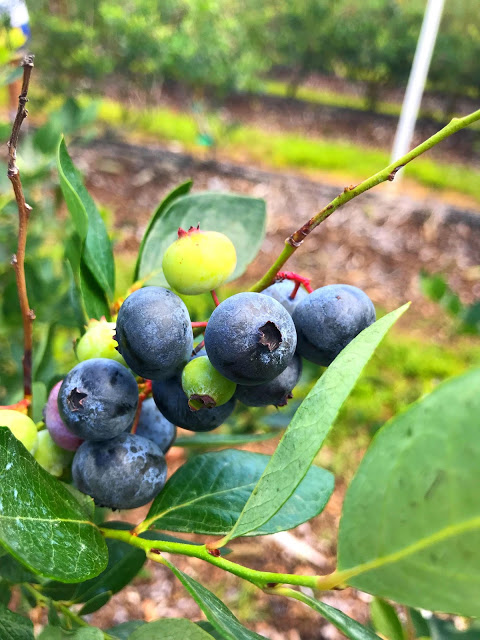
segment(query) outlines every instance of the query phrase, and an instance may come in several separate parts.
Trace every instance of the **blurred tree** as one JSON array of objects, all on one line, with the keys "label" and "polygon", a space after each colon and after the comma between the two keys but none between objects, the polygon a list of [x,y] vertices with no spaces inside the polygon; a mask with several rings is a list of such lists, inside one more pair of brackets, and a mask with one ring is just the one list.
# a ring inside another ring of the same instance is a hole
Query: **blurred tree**
[{"label": "blurred tree", "polygon": [[337,48],[331,36],[335,31],[335,14],[331,0],[299,0],[294,3],[277,2],[275,7],[276,11],[268,30],[269,45],[273,55],[275,64],[291,69],[291,76],[288,93],[291,97],[295,97],[297,90],[301,84],[311,72],[332,73],[332,63]]},{"label": "blurred tree", "polygon": [[480,55],[480,16],[477,11],[472,11],[472,3],[468,0],[455,0],[455,2],[447,2],[433,56],[429,76],[428,87],[448,95],[445,111],[447,116],[455,114],[458,98],[466,94],[477,99],[480,95],[480,68],[478,62]]},{"label": "blurred tree", "polygon": [[388,87],[398,87],[406,84],[412,63],[423,14],[423,3],[416,0],[367,0],[339,0],[335,5],[335,13],[332,35],[336,48],[333,66],[337,75],[360,82],[364,85],[366,108],[375,110],[382,90]]}]

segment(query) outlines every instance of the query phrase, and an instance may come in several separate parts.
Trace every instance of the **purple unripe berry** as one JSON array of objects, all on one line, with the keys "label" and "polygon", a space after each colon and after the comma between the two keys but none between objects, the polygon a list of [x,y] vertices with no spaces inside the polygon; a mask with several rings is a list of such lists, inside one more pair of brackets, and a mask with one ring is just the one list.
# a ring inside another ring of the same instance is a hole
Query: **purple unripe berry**
[{"label": "purple unripe berry", "polygon": [[63,381],[59,381],[51,390],[44,410],[44,421],[52,439],[59,447],[69,451],[76,451],[83,441],[83,440],[68,430],[59,413],[57,401],[59,391]]}]

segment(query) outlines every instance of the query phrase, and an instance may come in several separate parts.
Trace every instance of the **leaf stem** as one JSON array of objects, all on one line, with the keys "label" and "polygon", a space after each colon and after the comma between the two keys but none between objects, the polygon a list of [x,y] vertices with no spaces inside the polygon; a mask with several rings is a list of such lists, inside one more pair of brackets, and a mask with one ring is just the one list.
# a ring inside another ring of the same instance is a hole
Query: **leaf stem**
[{"label": "leaf stem", "polygon": [[[37,602],[41,606],[48,606],[50,602],[57,610],[62,613],[77,625],[83,627],[92,627],[88,623],[79,616],[70,610],[66,605],[61,602],[53,600],[44,595],[29,583],[23,583],[22,586],[32,595],[33,595]],[[104,640],[115,640],[112,636],[102,631]]]},{"label": "leaf stem", "polygon": [[17,253],[13,255],[11,263],[15,271],[16,282],[22,318],[24,337],[23,376],[24,399],[28,402],[28,412],[31,416],[32,386],[32,359],[33,337],[33,322],[35,315],[29,304],[28,300],[24,265],[28,224],[31,207],[26,203],[19,172],[16,162],[16,153],[21,125],[23,121],[27,116],[28,112],[25,106],[28,101],[27,97],[31,73],[34,65],[34,55],[27,55],[23,60],[23,79],[22,88],[19,98],[18,110],[13,125],[11,135],[7,144],[8,150],[8,169],[7,174],[12,184],[18,209],[19,220]]},{"label": "leaf stem", "polygon": [[163,563],[160,553],[164,552],[198,558],[229,572],[252,583],[263,590],[270,584],[284,584],[306,586],[315,589],[322,589],[324,577],[264,572],[248,568],[216,555],[213,551],[208,550],[205,545],[201,546],[184,543],[178,543],[156,540],[148,540],[135,535],[128,531],[101,528],[101,532],[105,537],[120,540],[138,548],[143,549],[149,558],[157,562]]},{"label": "leaf stem", "polygon": [[381,183],[388,181],[393,181],[397,172],[410,162],[454,133],[466,127],[480,119],[480,109],[462,118],[453,118],[448,124],[435,134],[403,156],[369,178],[354,186],[347,186],[341,193],[296,231],[286,239],[284,249],[264,276],[251,287],[250,291],[260,292],[274,282],[275,277],[277,273],[310,233],[322,222],[330,216],[334,211],[354,198]]}]

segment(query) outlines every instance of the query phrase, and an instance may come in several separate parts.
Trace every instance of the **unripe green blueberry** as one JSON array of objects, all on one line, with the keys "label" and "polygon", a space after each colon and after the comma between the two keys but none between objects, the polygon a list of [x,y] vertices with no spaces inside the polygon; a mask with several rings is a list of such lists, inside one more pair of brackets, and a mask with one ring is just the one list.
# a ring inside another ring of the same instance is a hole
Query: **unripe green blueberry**
[{"label": "unripe green blueberry", "polygon": [[26,415],[15,410],[3,409],[0,412],[0,427],[8,427],[12,433],[25,447],[29,452],[33,454],[37,448],[38,438],[37,428],[34,422]]},{"label": "unripe green blueberry", "polygon": [[171,287],[181,294],[200,294],[210,291],[223,284],[234,271],[236,264],[236,253],[234,245],[228,237],[221,233],[213,231],[201,231],[197,228],[192,228],[187,232],[179,228],[178,239],[168,247],[164,254],[162,266],[165,277]]},{"label": "unripe green blueberry", "polygon": [[57,477],[61,476],[65,468],[69,465],[73,458],[73,452],[67,451],[58,446],[51,437],[49,431],[45,429],[38,433],[38,445],[34,455],[35,460],[47,471],[52,475]]},{"label": "unripe green blueberry", "polygon": [[126,366],[125,360],[117,350],[117,343],[114,339],[116,323],[112,322],[107,322],[105,319],[99,320],[91,319],[88,325],[86,332],[77,343],[76,352],[79,361],[83,361],[95,358],[105,358],[114,360],[125,366]]},{"label": "unripe green blueberry", "polygon": [[182,387],[188,398],[188,404],[192,410],[198,410],[204,408],[209,409],[220,406],[228,402],[234,394],[236,389],[236,384],[223,376],[216,370],[210,362],[207,356],[202,356],[192,360],[187,364],[182,373]]}]

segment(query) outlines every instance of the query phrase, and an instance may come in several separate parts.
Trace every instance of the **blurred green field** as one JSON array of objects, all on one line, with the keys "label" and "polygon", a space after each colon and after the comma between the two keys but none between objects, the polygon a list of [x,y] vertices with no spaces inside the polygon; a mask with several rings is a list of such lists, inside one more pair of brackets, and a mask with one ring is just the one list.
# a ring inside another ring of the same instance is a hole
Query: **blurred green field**
[{"label": "blurred green field", "polygon": [[[365,179],[390,163],[389,154],[382,150],[362,147],[346,141],[333,141],[307,137],[300,134],[269,131],[246,125],[240,125],[226,129],[217,115],[207,114],[217,143],[218,150],[229,157],[278,169],[326,172],[345,181],[346,175],[354,181]],[[182,113],[166,108],[155,108],[143,109],[128,107],[112,100],[102,99],[99,109],[99,120],[110,128],[117,129],[127,136],[146,136],[155,141],[179,141],[188,151],[195,152],[201,148],[198,143],[198,127],[194,117],[186,111]],[[480,203],[480,183],[477,170],[464,165],[439,163],[424,157],[405,167],[405,175],[417,183],[426,187],[456,192],[471,197]],[[88,99],[83,98],[82,103],[87,105]]]}]

